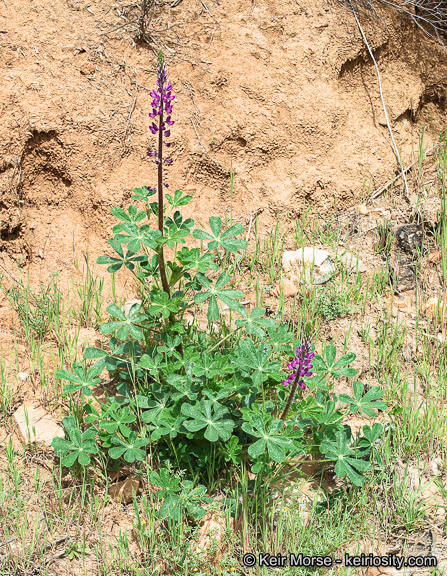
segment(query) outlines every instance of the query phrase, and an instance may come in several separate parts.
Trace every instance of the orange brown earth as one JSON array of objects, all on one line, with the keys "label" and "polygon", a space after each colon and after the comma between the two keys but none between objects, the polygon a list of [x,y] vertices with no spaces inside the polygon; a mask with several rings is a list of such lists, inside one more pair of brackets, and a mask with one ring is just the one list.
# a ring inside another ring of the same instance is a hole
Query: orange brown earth
[{"label": "orange brown earth", "polygon": [[[221,214],[232,205],[233,219],[248,223],[250,214],[261,208],[259,223],[267,227],[279,213],[283,221],[301,210],[303,195],[323,212],[332,210],[335,198],[339,209],[353,208],[366,191],[384,184],[398,167],[383,114],[376,73],[350,9],[341,3],[309,0],[298,2],[257,1],[253,2],[184,0],[176,7],[159,9],[150,27],[153,48],[134,39],[124,3],[93,0],[13,1],[0,4],[1,83],[0,88],[0,249],[20,263],[29,262],[36,276],[70,268],[87,248],[95,256],[104,251],[111,224],[110,207],[128,202],[133,186],[155,183],[155,169],[145,154],[152,138],[148,130],[150,104],[149,91],[155,83],[155,49],[164,45],[170,77],[176,92],[173,162],[168,182],[195,196],[190,209],[200,223],[212,212]],[[382,85],[393,132],[405,165],[415,159],[421,127],[428,126],[423,147],[431,147],[446,126],[445,93],[447,66],[444,49],[413,25],[379,9],[388,27],[383,27],[374,12],[362,11],[362,24],[380,68]],[[234,170],[234,192],[231,198],[230,165]]]}]

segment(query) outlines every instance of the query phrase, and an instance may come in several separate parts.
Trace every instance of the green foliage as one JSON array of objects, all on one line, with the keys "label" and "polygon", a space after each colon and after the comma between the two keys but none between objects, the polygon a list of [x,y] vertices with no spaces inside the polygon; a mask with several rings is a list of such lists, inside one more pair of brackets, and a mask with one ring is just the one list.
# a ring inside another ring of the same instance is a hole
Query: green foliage
[{"label": "green foliage", "polygon": [[[335,401],[330,394],[331,382],[341,377],[354,378],[358,372],[349,366],[356,358],[351,352],[337,359],[335,346],[326,346],[322,356],[316,354],[313,359],[313,377],[304,377],[310,395],[296,395],[285,422],[280,417],[288,398],[288,390],[282,385],[285,357],[294,358],[297,344],[287,327],[270,318],[258,307],[249,312],[239,303],[244,293],[233,288],[230,274],[223,269],[226,254],[245,247],[245,241],[234,238],[244,230],[238,224],[224,231],[221,218],[209,218],[211,233],[193,228],[193,220],[183,220],[179,212],[166,216],[163,236],[149,229],[151,216],[159,211],[139,188],[134,191],[139,200],[146,203],[145,211],[131,205],[127,212],[117,208],[112,211],[122,222],[114,227],[115,234],[109,243],[122,260],[102,256],[97,262],[111,265],[108,270],[113,272],[124,263],[140,285],[143,303],[133,305],[126,314],[115,303],[106,307],[111,319],[100,327],[101,333],[111,335],[108,350],[86,348],[85,365],[75,364],[72,371],[59,370],[57,376],[70,382],[63,390],[68,394],[80,393],[82,398],[91,394],[91,388],[100,382],[99,374],[106,367],[117,386],[117,392],[96,410],[89,402],[81,406],[80,430],[89,425],[85,433],[73,428],[71,419],[66,428],[70,440],[55,440],[54,446],[66,464],[89,465],[92,455],[102,455],[105,461],[140,462],[146,458],[149,445],[152,456],[176,468],[188,470],[193,478],[210,478],[210,474],[224,474],[230,461],[234,466],[249,465],[254,473],[272,474],[276,468],[298,454],[319,452],[335,464],[337,474],[347,477],[356,485],[371,468],[369,460],[377,435],[378,427],[352,443],[350,428],[342,424],[343,412],[335,409]],[[220,302],[236,314],[236,329],[216,343],[215,337],[192,328],[183,321],[184,312],[189,308],[196,312],[203,303],[208,303],[207,314],[209,322],[221,322]],[[353,396],[341,395],[339,399],[354,413],[360,412],[373,417],[384,407],[378,387],[364,393],[363,384],[354,381]],[[161,508],[163,517],[174,518],[190,509],[185,495],[192,487],[184,484],[171,489]],[[163,245],[174,248],[174,259],[166,262],[169,293],[161,287],[159,264]],[[194,237],[207,243],[200,249],[181,246],[191,231]],[[187,204],[189,198],[177,191],[169,201],[173,208]],[[123,245],[128,245],[129,253],[124,258]]]},{"label": "green foliage", "polygon": [[[21,284],[13,284],[11,288],[5,292],[7,298],[10,306],[17,314],[21,323],[25,329],[27,335],[31,332],[42,339],[51,329],[59,314],[60,300],[60,293],[57,284],[57,275],[53,275],[47,283],[41,285],[36,289],[32,289],[28,286]],[[0,283],[4,278],[0,277]]]},{"label": "green foliage", "polygon": [[[53,446],[66,464],[88,466],[93,458],[106,466],[148,461],[153,468],[161,461],[169,470],[186,471],[190,478],[181,482],[164,470],[151,472],[150,481],[160,487],[160,519],[177,520],[185,515],[197,519],[204,515],[206,487],[197,485],[198,479],[214,487],[225,475],[228,481],[236,471],[239,476],[248,468],[261,479],[274,477],[297,455],[323,454],[328,462],[334,463],[338,475],[347,477],[356,485],[363,481],[363,473],[369,471],[377,429],[361,438],[352,438],[350,428],[342,423],[346,410],[336,409],[336,400],[330,391],[333,381],[339,377],[354,378],[358,372],[348,366],[356,359],[352,352],[337,360],[335,346],[326,346],[323,356],[313,357],[315,377],[302,377],[309,393],[292,386],[292,392],[282,384],[286,359],[294,358],[299,344],[286,326],[266,316],[261,307],[247,312],[240,302],[243,297],[230,273],[234,268],[234,253],[247,248],[247,241],[237,237],[245,232],[240,224],[225,226],[220,217],[209,217],[209,231],[194,227],[194,219],[184,219],[178,208],[187,205],[191,199],[178,190],[167,197],[167,206],[150,201],[154,189],[141,187],[134,190],[133,200],[137,202],[126,210],[116,207],[111,211],[120,221],[113,229],[113,237],[108,241],[115,254],[100,257],[97,262],[106,265],[111,274],[125,267],[139,286],[142,304],[135,304],[126,313],[114,303],[106,307],[111,319],[100,327],[101,333],[111,337],[105,349],[87,348],[84,354],[84,365],[74,364],[72,373],[61,369],[57,376],[71,382],[63,391],[79,399],[76,424],[73,417],[63,422],[70,440],[54,439]],[[354,395],[341,398],[350,411],[376,415],[375,409],[384,408],[376,388],[363,395],[363,385],[355,382]],[[117,391],[98,406],[85,401],[103,369],[107,370]],[[218,327],[211,334],[187,323],[184,317],[186,310],[198,315],[206,303],[208,322]],[[229,330],[221,315],[222,309],[229,309],[237,324]],[[190,235],[201,243],[200,248],[187,246]],[[159,172],[159,192],[163,183]]]},{"label": "green foliage", "polygon": [[316,305],[316,312],[325,318],[330,321],[342,316],[344,316],[351,312],[354,308],[350,302],[348,294],[337,291],[334,285],[330,284],[319,293]]}]

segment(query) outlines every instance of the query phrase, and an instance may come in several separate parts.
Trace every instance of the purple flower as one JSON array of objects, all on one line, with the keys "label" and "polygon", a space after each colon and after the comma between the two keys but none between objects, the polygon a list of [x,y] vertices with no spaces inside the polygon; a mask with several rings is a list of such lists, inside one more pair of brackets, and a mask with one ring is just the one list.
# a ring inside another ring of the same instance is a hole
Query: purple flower
[{"label": "purple flower", "polygon": [[303,378],[312,376],[313,372],[311,370],[313,367],[311,361],[315,354],[311,350],[311,341],[305,336],[296,350],[296,355],[293,361],[288,364],[288,369],[292,371],[289,375],[286,380],[283,381],[283,385],[286,386],[290,385],[296,380],[301,389],[304,390],[305,386]]}]

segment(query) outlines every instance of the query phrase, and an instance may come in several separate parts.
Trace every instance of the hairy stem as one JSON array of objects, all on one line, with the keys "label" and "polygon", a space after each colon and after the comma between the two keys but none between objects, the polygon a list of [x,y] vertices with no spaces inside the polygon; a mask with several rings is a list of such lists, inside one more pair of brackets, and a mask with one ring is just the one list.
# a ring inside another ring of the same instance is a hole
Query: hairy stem
[{"label": "hairy stem", "polygon": [[292,385],[290,395],[286,405],[280,419],[284,421],[287,415],[295,395],[298,386],[298,382],[300,379],[300,371],[298,368],[297,373],[295,379]]},{"label": "hairy stem", "polygon": [[[158,226],[161,233],[163,236],[164,228],[164,219],[163,196],[163,134],[162,130],[163,118],[163,100],[161,100],[162,113],[159,118],[159,129],[158,134],[159,138],[158,145],[158,217]],[[160,276],[164,292],[165,291],[170,297],[170,287],[167,278],[164,257],[164,251],[163,244],[161,244],[158,249]]]}]

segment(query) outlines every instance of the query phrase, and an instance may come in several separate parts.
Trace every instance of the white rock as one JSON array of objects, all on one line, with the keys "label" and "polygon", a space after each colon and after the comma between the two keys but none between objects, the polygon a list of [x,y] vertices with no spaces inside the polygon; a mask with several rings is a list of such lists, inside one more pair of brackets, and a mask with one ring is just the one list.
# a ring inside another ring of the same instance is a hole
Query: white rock
[{"label": "white rock", "polygon": [[436,476],[440,474],[442,467],[442,459],[439,457],[437,457],[431,462],[430,467],[431,465],[431,470],[434,476]]},{"label": "white rock", "polygon": [[124,307],[124,312],[127,317],[128,315],[130,310],[134,304],[139,304],[141,307],[142,301],[139,299],[135,299],[125,302]]},{"label": "white rock", "polygon": [[19,381],[23,383],[24,382],[29,378],[29,373],[25,372],[19,372],[17,375]]},{"label": "white rock", "polygon": [[26,444],[31,443],[42,444],[46,447],[49,448],[53,439],[56,437],[65,438],[64,430],[40,407],[28,406],[21,405],[13,415],[13,419],[16,426],[19,437]]},{"label": "white rock", "polygon": [[305,282],[307,283],[312,282],[318,284],[322,284],[326,282],[331,278],[335,271],[335,267],[332,261],[329,252],[313,247],[307,247],[294,251],[285,251],[282,258],[282,264],[284,271],[288,274],[293,281]]}]

